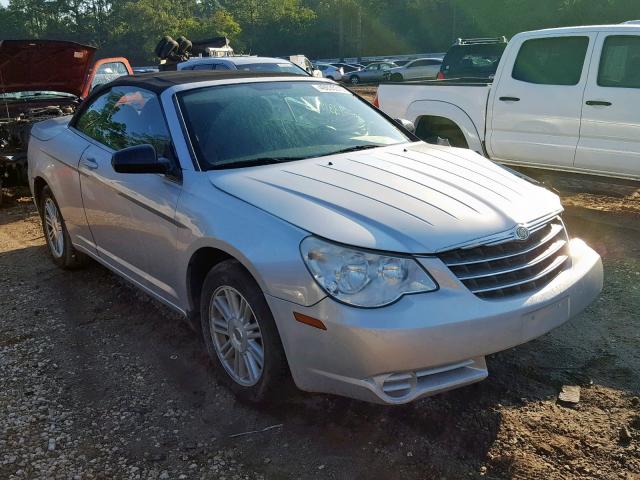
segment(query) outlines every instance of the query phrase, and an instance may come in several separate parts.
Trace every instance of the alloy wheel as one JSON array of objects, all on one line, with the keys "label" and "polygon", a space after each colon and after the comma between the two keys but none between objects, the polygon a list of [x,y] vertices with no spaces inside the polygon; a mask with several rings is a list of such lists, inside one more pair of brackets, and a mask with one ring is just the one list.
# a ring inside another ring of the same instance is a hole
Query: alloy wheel
[{"label": "alloy wheel", "polygon": [[54,256],[58,258],[62,257],[64,252],[64,236],[61,216],[55,202],[50,198],[46,198],[44,205],[45,232],[49,246]]},{"label": "alloy wheel", "polygon": [[245,297],[237,290],[232,287],[224,285],[217,288],[212,295],[209,310],[209,317],[210,331],[216,353],[225,370],[236,383],[247,387],[255,385],[261,378],[264,368],[264,347],[262,333],[254,312]]}]

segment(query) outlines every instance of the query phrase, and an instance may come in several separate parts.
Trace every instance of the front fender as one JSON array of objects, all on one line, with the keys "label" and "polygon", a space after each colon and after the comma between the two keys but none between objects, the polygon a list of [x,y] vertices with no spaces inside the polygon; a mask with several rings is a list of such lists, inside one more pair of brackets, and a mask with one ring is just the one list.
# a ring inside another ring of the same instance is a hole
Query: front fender
[{"label": "front fender", "polygon": [[447,118],[456,124],[460,129],[464,135],[470,149],[484,155],[482,143],[482,138],[475,124],[469,115],[461,108],[451,103],[437,100],[422,100],[411,103],[407,109],[406,118],[417,125],[419,118],[425,116],[435,116]]},{"label": "front fender", "polygon": [[214,248],[234,257],[250,272],[264,293],[302,305],[312,305],[326,296],[307,270],[300,253],[299,246],[307,232],[214,187],[203,172],[185,172],[184,187],[179,203],[176,219],[180,225],[178,236],[178,250],[184,260],[179,262],[181,272],[177,272],[176,284],[181,298],[189,299],[186,283],[189,260],[202,248]]}]

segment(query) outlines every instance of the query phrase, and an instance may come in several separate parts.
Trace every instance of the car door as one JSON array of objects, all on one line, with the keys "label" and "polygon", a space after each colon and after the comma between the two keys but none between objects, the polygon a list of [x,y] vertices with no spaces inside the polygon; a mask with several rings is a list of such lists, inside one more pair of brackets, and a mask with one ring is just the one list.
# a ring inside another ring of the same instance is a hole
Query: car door
[{"label": "car door", "polygon": [[490,125],[489,153],[492,159],[544,166],[572,167],[579,136],[583,92],[585,87],[590,55],[595,37],[592,33],[557,35],[520,39],[510,51],[505,65],[514,65],[512,69],[503,69],[491,92],[492,107]]},{"label": "car door", "polygon": [[111,164],[112,155],[117,150],[140,144],[152,144],[159,155],[174,161],[169,133],[159,101],[154,93],[136,87],[116,86],[98,97],[79,113],[73,128],[90,141],[90,146],[83,152],[79,167],[84,210],[99,256],[108,265],[169,302],[173,302],[176,298],[174,274],[178,270],[174,264],[178,224],[174,219],[177,202],[182,186],[179,179],[159,174],[124,174],[115,172]]},{"label": "car door", "polygon": [[358,72],[358,76],[360,76],[361,80],[367,82],[371,82],[377,80],[379,75],[381,78],[380,65],[376,63],[368,65],[365,69],[360,72]]},{"label": "car door", "polygon": [[420,78],[422,74],[422,70],[424,70],[424,66],[421,60],[416,60],[405,65],[402,72],[404,79],[413,79]]},{"label": "car door", "polygon": [[575,160],[575,167],[598,173],[640,178],[640,34],[603,33],[599,34],[595,47],[582,107],[582,118],[579,142]]},{"label": "car door", "polygon": [[429,59],[425,60],[426,64],[425,69],[425,73],[424,78],[435,78],[440,70],[442,62],[436,59]]}]

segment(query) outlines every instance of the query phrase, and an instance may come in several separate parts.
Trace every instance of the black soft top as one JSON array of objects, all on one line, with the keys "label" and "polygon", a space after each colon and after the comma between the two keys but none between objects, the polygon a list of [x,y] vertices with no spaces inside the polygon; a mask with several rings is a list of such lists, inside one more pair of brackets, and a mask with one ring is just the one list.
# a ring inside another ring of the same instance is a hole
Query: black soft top
[{"label": "black soft top", "polygon": [[289,73],[255,72],[242,70],[216,71],[200,71],[184,70],[181,71],[154,72],[128,76],[122,76],[104,85],[104,87],[109,88],[117,86],[133,86],[146,89],[159,94],[165,90],[176,85],[216,80],[237,79],[248,78],[246,79],[277,77],[290,77],[294,79],[297,77],[310,78],[302,75],[297,76]]}]

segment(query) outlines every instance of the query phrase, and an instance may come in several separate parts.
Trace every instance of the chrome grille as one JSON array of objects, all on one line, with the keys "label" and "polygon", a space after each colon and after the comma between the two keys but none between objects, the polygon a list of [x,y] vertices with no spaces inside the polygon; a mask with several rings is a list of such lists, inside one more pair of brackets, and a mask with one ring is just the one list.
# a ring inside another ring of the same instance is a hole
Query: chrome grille
[{"label": "chrome grille", "polygon": [[535,227],[526,241],[512,240],[496,244],[479,246],[466,249],[462,248],[440,254],[439,258],[445,263],[464,285],[479,297],[489,299],[503,298],[539,289],[548,283],[569,264],[568,239],[564,225],[558,216],[547,223]]}]

